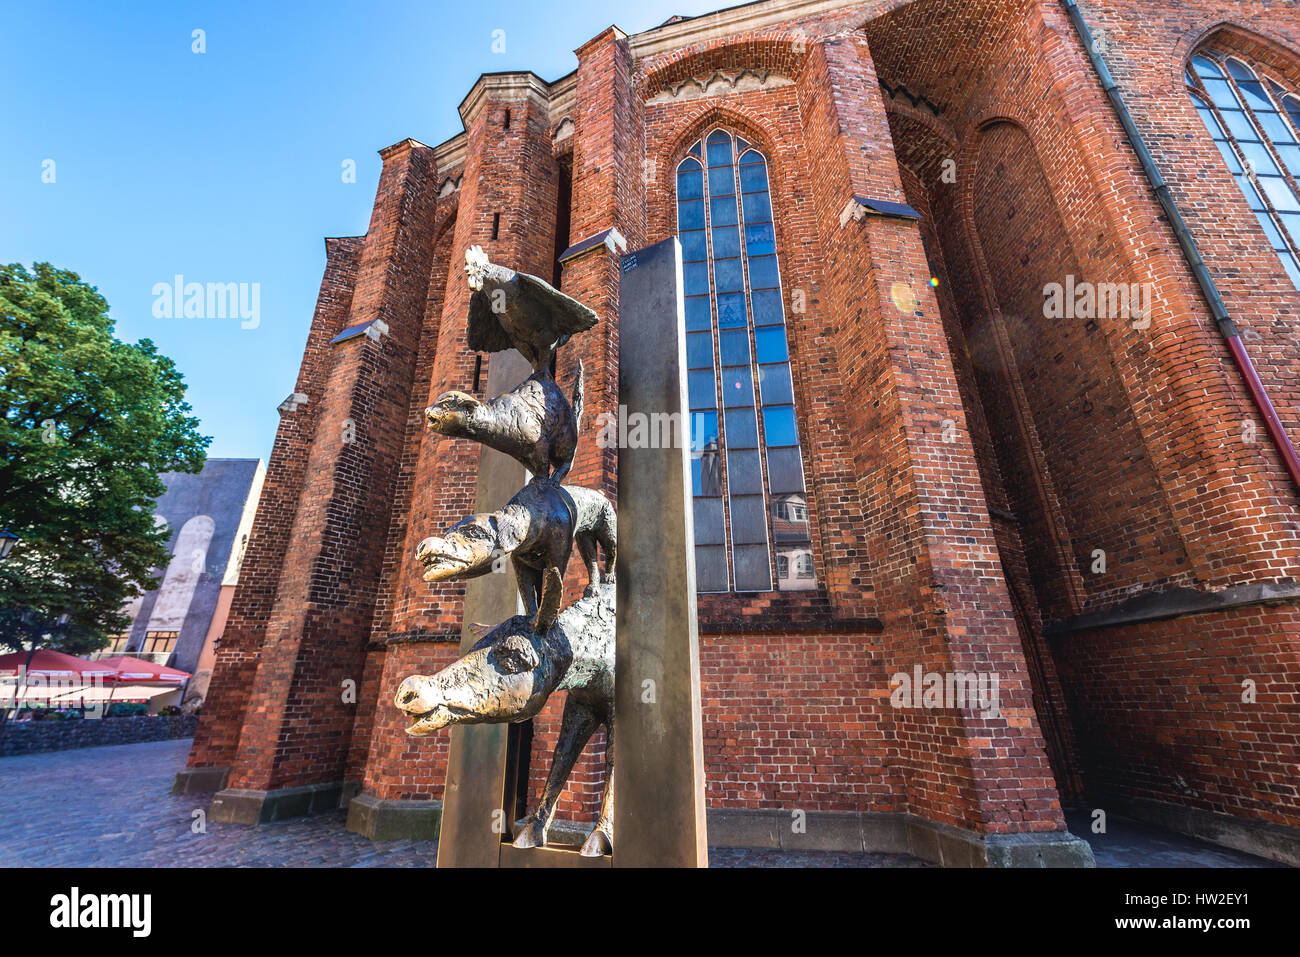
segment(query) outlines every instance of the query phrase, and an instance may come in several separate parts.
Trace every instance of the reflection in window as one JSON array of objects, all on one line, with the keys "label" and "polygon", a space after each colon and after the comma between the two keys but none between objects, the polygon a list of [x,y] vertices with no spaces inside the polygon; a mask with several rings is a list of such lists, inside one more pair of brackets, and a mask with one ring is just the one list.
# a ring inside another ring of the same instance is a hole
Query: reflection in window
[{"label": "reflection in window", "polygon": [[798,436],[766,159],[744,140],[717,129],[690,149],[677,170],[678,231],[683,250],[689,400],[692,420],[692,456],[697,586],[703,592],[772,590],[774,558],[779,590],[815,588],[803,469]]},{"label": "reflection in window", "polygon": [[1300,244],[1300,197],[1295,179],[1300,173],[1300,143],[1297,139],[1297,121],[1300,117],[1300,101],[1271,79],[1267,88],[1254,69],[1242,60],[1201,54],[1194,57],[1185,76],[1192,102],[1294,286],[1300,289],[1300,266],[1297,259]]}]

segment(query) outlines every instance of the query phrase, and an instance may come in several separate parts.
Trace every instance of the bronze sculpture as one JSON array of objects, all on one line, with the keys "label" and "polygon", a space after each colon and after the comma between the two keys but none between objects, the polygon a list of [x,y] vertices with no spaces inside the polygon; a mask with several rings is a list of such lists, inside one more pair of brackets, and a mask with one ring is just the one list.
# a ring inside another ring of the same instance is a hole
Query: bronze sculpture
[{"label": "bronze sculpture", "polygon": [[591,593],[560,612],[561,577],[556,569],[550,568],[538,611],[532,616],[515,616],[497,626],[465,655],[433,676],[413,675],[401,682],[395,704],[412,719],[406,733],[419,737],[453,724],[519,722],[537,715],[555,690],[568,692],[552,764],[539,803],[513,838],[515,848],[544,847],[557,802],[575,762],[594,731],[603,724],[607,732],[604,788],[598,820],[581,849],[584,856],[599,856],[612,850],[614,634],[614,585],[600,584]]},{"label": "bronze sculpture", "polygon": [[[491,571],[503,557],[510,556],[527,614],[535,614],[546,568],[553,567],[565,573],[574,543],[588,572],[588,596],[596,584],[613,581],[617,530],[614,508],[603,493],[577,486],[560,486],[548,481],[533,479],[500,510],[463,519],[441,536],[426,537],[417,548],[417,557],[426,570],[423,578],[427,581],[476,578]],[[603,576],[600,572],[597,547],[604,552],[606,569]]]},{"label": "bronze sculpture", "polygon": [[486,402],[458,390],[443,393],[426,411],[426,421],[431,430],[450,437],[470,439],[515,458],[534,475],[559,483],[566,477],[572,465],[580,429],[583,400],[583,368],[579,361],[571,405],[550,376],[536,373],[510,392]]},{"label": "bronze sculpture", "polygon": [[[411,720],[406,733],[419,737],[453,724],[522,722],[536,716],[556,689],[567,692],[559,738],[540,801],[514,837],[514,847],[544,847],[557,802],[576,760],[598,726],[607,730],[605,782],[598,821],[581,849],[585,857],[613,853],[613,751],[616,516],[610,501],[599,491],[559,484],[572,468],[580,426],[583,389],[580,362],[571,406],[554,382],[550,371],[555,349],[597,322],[595,313],[536,278],[491,264],[478,246],[466,253],[466,269],[472,289],[467,341],[474,350],[494,352],[515,348],[531,363],[535,373],[510,392],[484,403],[462,392],[443,393],[425,413],[431,431],[476,441],[518,459],[534,476],[502,509],[465,518],[442,535],[425,538],[416,549],[427,581],[474,578],[486,574],[509,555],[526,612],[501,622],[459,659],[433,676],[411,675],[402,682],[394,702]],[[562,578],[575,543],[589,577],[583,597],[561,611]]]},{"label": "bronze sculpture", "polygon": [[567,342],[572,335],[592,328],[598,320],[594,311],[557,290],[541,279],[490,263],[480,246],[473,246],[466,253],[466,270],[472,293],[468,323],[468,345],[472,350],[492,353],[515,348],[541,376],[550,377],[554,350]]}]

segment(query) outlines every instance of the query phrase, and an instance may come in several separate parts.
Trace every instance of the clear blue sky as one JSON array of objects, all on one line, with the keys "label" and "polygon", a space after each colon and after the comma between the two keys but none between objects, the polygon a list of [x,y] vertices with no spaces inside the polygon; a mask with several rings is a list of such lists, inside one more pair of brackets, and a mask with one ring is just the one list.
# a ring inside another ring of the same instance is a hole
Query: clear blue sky
[{"label": "clear blue sky", "polygon": [[[380,169],[377,151],[408,136],[433,145],[461,131],[456,106],[482,72],[530,69],[550,81],[577,68],[573,50],[612,23],[632,34],[659,24],[674,14],[696,15],[728,5],[727,0],[511,2],[221,2],[5,2],[0,15],[0,262],[49,262],[74,271],[106,296],[122,340],[152,339],[181,368],[213,457],[269,457],[281,401],[292,391],[324,264],[323,237],[364,233]],[[260,326],[242,330],[238,319],[154,318],[153,286],[178,274],[188,281],[260,283]],[[356,161],[356,183],[342,183],[341,163]],[[194,29],[205,30],[206,53],[192,53]],[[492,52],[492,33],[505,30],[505,53]],[[46,159],[54,160],[54,183],[41,182]]]}]

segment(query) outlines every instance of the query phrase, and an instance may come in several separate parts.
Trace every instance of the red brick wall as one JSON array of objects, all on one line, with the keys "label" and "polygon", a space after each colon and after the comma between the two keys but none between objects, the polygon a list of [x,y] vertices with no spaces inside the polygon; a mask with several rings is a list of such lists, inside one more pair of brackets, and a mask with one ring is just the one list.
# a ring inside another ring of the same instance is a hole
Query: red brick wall
[{"label": "red brick wall", "polygon": [[[1296,795],[1280,777],[1295,743],[1296,714],[1277,689],[1295,677],[1295,621],[1289,609],[1246,610],[1043,640],[1049,622],[1173,584],[1205,588],[1297,577],[1297,501],[1267,440],[1241,443],[1242,421],[1259,421],[1091,67],[1058,3],[997,0],[883,0],[637,59],[628,40],[612,28],[580,47],[572,141],[552,145],[555,117],[538,101],[491,99],[470,122],[461,191],[426,217],[428,255],[403,282],[423,297],[405,304],[411,388],[395,398],[387,505],[366,543],[383,567],[362,631],[370,639],[347,772],[380,798],[441,796],[447,736],[409,740],[390,700],[401,677],[437,669],[455,657],[463,587],[421,582],[414,545],[472,512],[478,446],[427,434],[418,413],[441,390],[470,388],[476,357],[465,348],[464,248],[479,242],[495,260],[549,278],[555,248],[615,226],[634,249],[675,233],[674,168],[690,144],[718,124],[747,137],[768,157],[819,589],[812,593],[700,598],[708,800],[716,807],[906,810],[989,832],[1060,828],[1053,773],[1078,794],[1077,767],[1101,790],[1291,821]],[[1279,270],[1181,88],[1182,63],[1226,14],[1210,0],[1085,1],[1084,15],[1104,32],[1108,59],[1291,431],[1300,432],[1299,298]],[[283,422],[250,555],[264,572],[237,601],[192,764],[229,764],[246,689],[279,582],[311,434],[299,435],[335,398]],[[602,323],[561,354],[558,377],[567,390],[578,356],[586,368],[586,434],[570,481],[616,493],[615,455],[594,445],[597,415],[617,410],[617,258],[601,247],[562,266],[562,289],[597,309]],[[1044,321],[1042,287],[1070,275],[1095,282],[1153,282],[1158,291],[1150,330],[1133,330],[1125,320]],[[928,670],[996,671],[1004,715],[891,709],[888,676],[917,664]],[[1276,4],[1242,0],[1222,41],[1300,89],[1300,14]],[[773,72],[793,82],[723,95],[645,103],[688,78],[745,68]],[[600,783],[599,740],[576,769],[559,814],[591,817]],[[324,334],[357,270],[355,246],[328,270],[311,342]],[[852,195],[913,203],[925,222],[839,219]],[[561,700],[535,721],[533,794],[550,761]],[[568,237],[557,237],[558,149],[573,163]],[[1272,704],[1241,711],[1236,672],[1250,666]],[[320,390],[327,370],[309,346],[302,379]],[[379,264],[362,257],[361,300],[373,299]],[[1107,573],[1091,574],[1092,549],[1107,550]],[[490,241],[493,213],[502,213],[502,239]],[[297,670],[276,680],[310,687]]]},{"label": "red brick wall", "polygon": [[[1248,447],[1239,441],[1243,420],[1257,421],[1214,328],[1076,38],[1056,4],[1041,4],[1028,18],[999,3],[967,4],[960,12],[921,2],[867,26],[881,78],[939,107],[938,119],[911,105],[891,104],[895,145],[923,178],[963,326],[953,346],[968,351],[996,455],[981,455],[984,484],[993,503],[1001,477],[1020,535],[1003,534],[998,547],[1018,591],[1031,582],[1042,623],[1175,583],[1205,588],[1295,576],[1294,496],[1265,440]],[[1294,340],[1279,344],[1280,317],[1292,315],[1297,298],[1269,253],[1181,88],[1182,63],[1222,12],[1212,4],[1086,4],[1085,13],[1104,40],[1106,55],[1222,287],[1235,318],[1258,332],[1247,339],[1266,367],[1293,363]],[[1046,685],[1054,701],[1070,700],[1083,768],[1103,790],[1142,764],[1147,711],[1123,682],[1152,682],[1159,669],[1166,690],[1152,724],[1200,726],[1205,714],[1192,665],[1181,666],[1177,654],[1145,658],[1137,640],[1151,625],[1068,638],[1072,666],[1057,687],[1045,654]],[[1140,334],[1114,321],[1041,324],[1041,287],[1072,272],[1105,281],[1153,281],[1158,291],[1151,332]],[[1274,32],[1277,8],[1242,3],[1232,13]],[[1269,384],[1294,433],[1294,376]],[[1207,619],[1187,618],[1161,627],[1194,643]],[[1185,795],[1155,774],[1145,795],[1183,804]],[[1201,647],[1215,669],[1230,667],[1236,646]],[[1208,763],[1186,736],[1171,762]],[[1107,574],[1095,577],[1088,567],[1092,547],[1107,548]],[[957,162],[957,184],[941,184],[938,166],[945,154]],[[1278,75],[1295,76],[1294,61],[1267,47]],[[1257,635],[1253,641],[1285,647],[1293,638]],[[1237,49],[1259,52],[1261,44],[1232,35]],[[1100,759],[1096,740],[1124,741]],[[1264,741],[1262,761],[1280,761],[1279,750]],[[1118,656],[1113,668],[1098,668],[1102,654]],[[935,44],[936,31],[948,31],[951,43]]]},{"label": "red brick wall", "polygon": [[[387,626],[381,619],[373,637],[388,644],[382,660],[371,661],[371,668],[382,667],[371,723],[363,781],[366,791],[384,799],[440,797],[445,776],[448,734],[413,739],[404,734],[405,718],[392,704],[399,682],[412,673],[432,674],[456,658],[460,634],[464,583],[425,584],[414,552],[421,539],[441,532],[473,512],[479,445],[470,441],[445,438],[422,428],[408,438],[419,446],[413,477],[409,520],[390,531],[393,601]],[[464,271],[464,254],[471,245],[481,245],[491,260],[536,275],[551,276],[558,170],[550,151],[550,119],[542,102],[514,94],[507,98],[492,95],[472,119],[451,242],[438,246],[447,262],[435,261],[446,282],[426,398],[412,398],[412,407],[421,409],[448,389],[472,390],[476,355],[467,348],[465,336],[470,294]],[[490,358],[483,356],[479,383],[486,385]],[[491,237],[496,213],[501,215],[498,240]],[[508,130],[504,122],[506,109],[512,114]]]},{"label": "red brick wall", "polygon": [[[1300,610],[1292,606],[1258,606],[1093,632],[1079,632],[1055,639],[1068,691],[1091,795],[1104,809],[1106,797],[1144,798],[1300,827],[1300,708],[1295,695],[1300,682]],[[1246,680],[1254,683],[1254,702],[1243,701]]]},{"label": "red brick wall", "polygon": [[[1042,725],[1052,769],[1063,799],[1076,800],[1082,789],[1077,755],[1055,662],[1043,634],[1044,620],[1033,582],[1047,575],[1027,557],[1020,527],[1030,506],[1018,485],[1013,496],[1008,493],[997,454],[1009,447],[1023,455],[1023,444],[1012,441],[1019,433],[1015,417],[1009,415],[1011,403],[994,393],[994,418],[1000,424],[995,441],[980,393],[976,369],[969,353],[940,236],[951,234],[951,210],[939,207],[946,214],[942,223],[930,200],[931,191],[944,189],[942,160],[953,151],[914,114],[903,116],[891,102],[891,128],[901,163],[913,163],[899,168],[909,203],[922,214],[922,238],[935,286],[946,337],[968,423],[985,496],[989,503],[1001,569],[1006,579],[1031,680],[1034,709]],[[1046,548],[1036,548],[1036,558],[1045,551],[1049,559],[1056,553],[1048,539]],[[1018,461],[1012,463],[1012,474],[1018,477],[1027,473],[1014,471]]]},{"label": "red brick wall", "polygon": [[702,635],[700,647],[706,788],[709,807],[819,811],[905,811],[905,787],[894,756],[897,746],[883,658],[876,637],[847,631],[836,635],[777,634]]},{"label": "red brick wall", "polygon": [[431,402],[430,390],[441,327],[442,306],[450,267],[455,218],[458,207],[458,194],[454,193],[439,202],[434,227],[436,238],[423,315],[423,320],[402,448],[402,457],[396,482],[384,561],[362,686],[359,690],[357,714],[352,733],[347,775],[348,781],[360,781],[363,776],[384,667],[386,645],[374,637],[391,633],[394,594],[405,593],[401,571],[408,557],[404,553],[414,497],[424,501],[435,489],[430,486],[416,486],[416,471],[426,429],[424,411]]},{"label": "red brick wall", "polygon": [[389,331],[377,340],[364,335],[330,346],[330,362],[275,600],[251,691],[230,782],[231,787],[265,789],[339,780],[343,776],[356,705],[345,696],[345,681],[360,685],[383,554],[376,546],[386,533],[402,443],[433,244],[432,226],[437,187],[430,148],[408,141],[386,150],[374,212],[362,251],[348,321],[351,325],[382,319]]}]

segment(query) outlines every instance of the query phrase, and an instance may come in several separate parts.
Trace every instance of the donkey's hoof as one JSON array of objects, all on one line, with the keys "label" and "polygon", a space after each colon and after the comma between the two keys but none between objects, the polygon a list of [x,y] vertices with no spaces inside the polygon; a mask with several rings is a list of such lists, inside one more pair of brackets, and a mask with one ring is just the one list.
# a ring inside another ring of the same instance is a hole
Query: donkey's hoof
[{"label": "donkey's hoof", "polygon": [[547,833],[546,828],[535,822],[530,821],[521,830],[512,843],[515,848],[523,849],[546,846]]},{"label": "donkey's hoof", "polygon": [[607,855],[612,853],[612,841],[607,833],[597,828],[588,835],[581,849],[581,855],[587,857],[598,857]]}]

